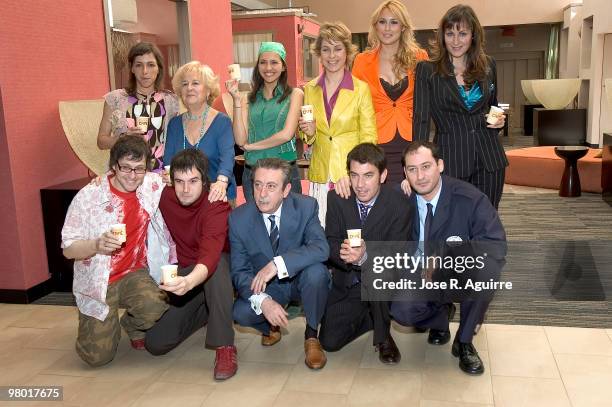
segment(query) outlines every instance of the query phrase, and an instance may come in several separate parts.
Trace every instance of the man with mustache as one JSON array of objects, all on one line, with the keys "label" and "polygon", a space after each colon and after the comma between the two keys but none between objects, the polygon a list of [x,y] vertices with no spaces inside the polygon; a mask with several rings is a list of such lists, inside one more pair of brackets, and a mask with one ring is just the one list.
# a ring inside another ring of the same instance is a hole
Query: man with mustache
[{"label": "man with mustache", "polygon": [[234,320],[241,325],[255,328],[262,333],[262,346],[272,346],[281,339],[280,327],[288,327],[288,315],[284,307],[292,300],[298,300],[302,303],[306,319],[305,340],[305,364],[312,369],[320,369],[325,366],[326,358],[318,339],[318,329],[327,299],[329,283],[329,274],[324,264],[329,254],[329,247],[318,217],[318,206],[315,199],[299,194],[291,193],[290,166],[286,161],[276,158],[259,159],[252,169],[254,200],[235,209],[229,217],[231,252],[231,276],[238,295],[233,308]]}]

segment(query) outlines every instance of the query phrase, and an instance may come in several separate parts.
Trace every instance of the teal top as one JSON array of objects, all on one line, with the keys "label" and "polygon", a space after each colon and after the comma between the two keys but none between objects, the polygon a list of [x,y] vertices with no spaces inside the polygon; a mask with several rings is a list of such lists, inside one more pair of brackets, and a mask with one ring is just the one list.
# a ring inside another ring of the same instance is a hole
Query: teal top
[{"label": "teal top", "polygon": [[[251,144],[268,138],[284,128],[290,104],[290,96],[280,103],[278,101],[283,93],[283,89],[278,85],[274,91],[272,99],[266,100],[263,95],[263,89],[260,89],[257,93],[255,102],[249,105],[248,124],[248,143]],[[270,148],[264,150],[250,151],[245,152],[245,160],[248,165],[254,165],[256,161],[262,158],[280,158],[289,161],[295,161],[297,158],[295,134],[291,140],[278,146]]]},{"label": "teal top", "polygon": [[483,95],[478,82],[475,82],[467,93],[464,88],[464,87],[459,85],[459,91],[464,103],[468,110],[471,110],[476,103],[481,99]]}]

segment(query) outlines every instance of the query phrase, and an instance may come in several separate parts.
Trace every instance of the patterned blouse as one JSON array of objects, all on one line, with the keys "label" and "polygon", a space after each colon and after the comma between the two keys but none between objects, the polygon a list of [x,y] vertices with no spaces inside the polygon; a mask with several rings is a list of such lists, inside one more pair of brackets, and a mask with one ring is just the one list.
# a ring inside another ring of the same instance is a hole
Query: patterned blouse
[{"label": "patterned blouse", "polygon": [[148,117],[148,130],[145,137],[151,147],[154,158],[153,170],[161,170],[163,166],[163,160],[167,126],[170,120],[178,114],[179,108],[179,103],[176,95],[167,91],[156,91],[147,98],[138,94],[134,96],[129,95],[124,89],[118,89],[105,94],[104,99],[112,111],[111,124],[112,134],[117,137],[127,132],[128,127],[135,127],[137,117]]}]

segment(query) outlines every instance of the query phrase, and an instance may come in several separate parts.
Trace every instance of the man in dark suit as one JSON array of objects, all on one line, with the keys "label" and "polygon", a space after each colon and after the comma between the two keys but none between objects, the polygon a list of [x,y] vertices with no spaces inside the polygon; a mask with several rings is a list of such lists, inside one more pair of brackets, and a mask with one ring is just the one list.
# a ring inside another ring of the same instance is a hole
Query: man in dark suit
[{"label": "man in dark suit", "polygon": [[[332,190],[328,195],[328,205],[326,217],[326,233],[330,248],[329,265],[332,269],[332,286],[321,328],[320,340],[324,349],[330,351],[337,351],[364,333],[373,329],[373,343],[379,352],[380,362],[387,364],[394,364],[400,361],[401,355],[390,333],[389,302],[377,301],[362,301],[361,292],[361,267],[367,259],[367,241],[406,241],[409,236],[412,214],[408,199],[399,191],[383,184],[387,176],[386,159],[381,148],[371,143],[364,143],[357,146],[348,154],[347,164],[351,185],[351,196],[347,199],[342,199]],[[350,229],[361,229],[361,246],[352,248],[346,231]]]},{"label": "man in dark suit", "polygon": [[259,159],[253,169],[254,201],[236,208],[231,214],[229,220],[231,251],[231,276],[238,295],[233,308],[234,320],[241,325],[252,327],[262,332],[262,345],[271,347],[281,339],[280,327],[286,327],[288,323],[285,307],[291,300],[301,300],[306,318],[305,345],[305,364],[312,369],[322,369],[327,360],[318,339],[318,327],[325,308],[329,290],[329,273],[324,264],[329,255],[329,248],[318,217],[318,206],[315,199],[299,194],[290,193],[291,186],[289,182],[290,166],[286,161],[275,158]]},{"label": "man in dark suit", "polygon": [[[439,157],[436,145],[425,141],[413,141],[406,149],[404,155],[404,165],[406,176],[413,191],[411,202],[417,208],[411,240],[424,242],[423,250],[428,251],[431,246],[456,247],[462,242],[470,242],[474,245],[487,244],[492,250],[485,262],[487,272],[499,270],[504,261],[506,236],[497,212],[485,194],[469,183],[454,178],[441,175],[444,168],[444,161]],[[436,345],[444,345],[450,340],[449,321],[454,313],[454,305],[448,301],[393,301],[391,308],[391,316],[400,324],[430,329],[428,343]],[[477,325],[481,322],[487,309],[490,300],[469,298],[461,302],[460,324],[452,346],[452,354],[460,359],[459,367],[468,374],[480,374],[484,372],[484,365],[472,343],[472,339]]]}]

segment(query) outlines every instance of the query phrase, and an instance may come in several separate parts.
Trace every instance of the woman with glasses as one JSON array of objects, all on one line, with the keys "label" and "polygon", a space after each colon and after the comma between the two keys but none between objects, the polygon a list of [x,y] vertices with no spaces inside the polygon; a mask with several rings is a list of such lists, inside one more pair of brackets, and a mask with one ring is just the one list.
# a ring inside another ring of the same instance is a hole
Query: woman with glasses
[{"label": "woman with glasses", "polygon": [[152,170],[159,172],[163,169],[164,147],[168,122],[178,114],[179,107],[176,95],[169,91],[161,89],[164,72],[164,62],[160,51],[154,44],[142,42],[133,46],[128,53],[128,62],[130,70],[129,84],[126,88],[114,90],[104,96],[105,101],[102,119],[99,128],[97,143],[100,149],[109,149],[114,145],[118,138],[124,135],[139,135],[147,141],[152,150],[153,155]]},{"label": "woman with glasses", "polygon": [[346,162],[348,153],[357,145],[364,142],[377,143],[377,134],[373,105],[368,84],[351,75],[349,67],[356,53],[356,48],[351,41],[351,32],[342,22],[322,24],[313,51],[320,59],[323,69],[323,74],[304,85],[304,105],[313,105],[314,121],[306,121],[300,117],[299,125],[304,141],[313,147],[308,175],[311,182],[309,194],[317,199],[319,206],[319,218],[324,227],[327,204],[327,193],[332,189],[343,198],[348,198],[351,193],[349,177],[347,173]]},{"label": "woman with glasses", "polygon": [[[188,148],[201,149],[209,160],[209,170],[208,174],[211,184],[209,190],[209,202],[228,199],[231,205],[235,205],[236,187],[233,171],[234,161],[234,138],[232,132],[232,123],[228,116],[212,108],[211,104],[220,92],[218,78],[209,66],[202,64],[198,61],[192,61],[179,68],[172,80],[174,90],[179,96],[187,111],[169,122],[164,158],[164,163],[170,163],[176,153]],[[169,181],[168,174],[164,171],[165,180]]]},{"label": "woman with glasses", "polygon": [[409,14],[404,4],[396,0],[382,2],[372,15],[368,37],[369,50],[356,56],[352,71],[353,75],[369,84],[375,111],[378,135],[378,143],[385,153],[388,165],[387,182],[398,183],[405,179],[401,162],[403,151],[412,138],[413,97],[414,87],[414,70],[418,61],[428,59],[427,53],[419,47],[415,39]]},{"label": "woman with glasses", "polygon": [[448,10],[440,21],[432,47],[432,62],[422,62],[417,65],[414,109],[413,130],[414,140],[429,140],[431,118],[435,124],[436,131],[434,140],[438,145],[441,157],[444,161],[444,174],[470,182],[487,195],[493,206],[497,209],[503,191],[505,168],[508,164],[502,144],[499,139],[499,130],[505,125],[505,116],[487,122],[487,114],[492,106],[497,106],[497,77],[495,61],[484,53],[484,32],[472,8],[464,5],[457,5]]},{"label": "woman with glasses", "polygon": [[241,100],[237,80],[226,81],[226,86],[233,99],[233,109],[234,115],[233,128],[236,144],[245,151],[245,166],[242,178],[242,185],[246,201],[254,200],[251,177],[251,168],[259,159],[277,157],[289,162],[291,166],[290,181],[293,192],[301,193],[301,180],[296,162],[297,156],[295,135],[304,94],[301,89],[291,87],[288,83],[285,47],[279,42],[262,42],[259,49],[257,63],[252,76],[252,89],[247,100]]}]

